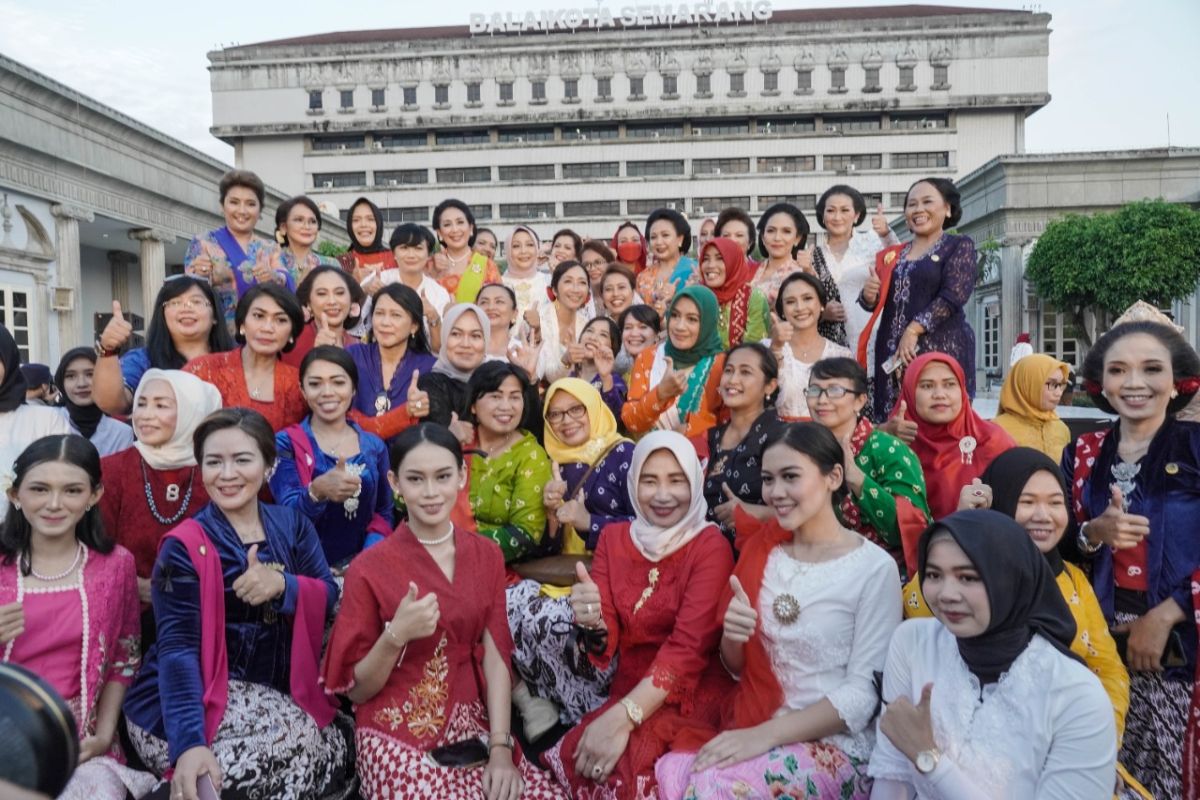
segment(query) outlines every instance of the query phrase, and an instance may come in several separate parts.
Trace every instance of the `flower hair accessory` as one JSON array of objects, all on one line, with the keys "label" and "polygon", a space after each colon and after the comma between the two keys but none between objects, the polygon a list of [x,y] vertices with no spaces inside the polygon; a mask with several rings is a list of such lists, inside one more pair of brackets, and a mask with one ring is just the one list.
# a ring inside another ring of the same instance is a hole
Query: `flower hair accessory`
[{"label": "flower hair accessory", "polygon": [[1194,376],[1180,379],[1175,382],[1175,387],[1178,392],[1185,395],[1190,394],[1195,394],[1200,392],[1200,377]]}]

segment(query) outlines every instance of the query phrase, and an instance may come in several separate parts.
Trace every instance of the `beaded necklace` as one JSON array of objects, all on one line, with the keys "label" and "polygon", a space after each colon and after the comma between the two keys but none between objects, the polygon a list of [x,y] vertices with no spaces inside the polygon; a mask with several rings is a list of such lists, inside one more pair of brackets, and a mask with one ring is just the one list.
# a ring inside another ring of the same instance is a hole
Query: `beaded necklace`
[{"label": "beaded necklace", "polygon": [[150,512],[161,525],[173,525],[183,518],[188,509],[193,490],[193,483],[195,467],[192,467],[187,479],[187,489],[179,509],[172,517],[165,517],[160,513],[154,500],[151,483],[144,460],[141,464],[143,478],[144,492]]}]

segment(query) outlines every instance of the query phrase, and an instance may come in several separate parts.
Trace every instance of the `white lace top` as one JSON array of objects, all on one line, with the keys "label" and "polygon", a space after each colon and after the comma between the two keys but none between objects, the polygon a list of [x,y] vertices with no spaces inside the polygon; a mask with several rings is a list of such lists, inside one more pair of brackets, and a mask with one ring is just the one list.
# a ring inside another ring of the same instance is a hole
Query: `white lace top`
[{"label": "white lace top", "polygon": [[887,240],[881,239],[872,229],[857,231],[851,236],[847,250],[839,261],[824,243],[821,244],[825,261],[831,275],[838,285],[840,296],[847,315],[846,324],[847,340],[852,349],[856,349],[859,337],[871,314],[858,304],[857,299],[869,275],[869,267],[875,263],[876,254],[882,249],[899,241],[894,233],[890,233]]},{"label": "white lace top", "polygon": [[512,290],[516,296],[516,315],[518,320],[522,319],[526,311],[530,308],[536,307],[548,299],[546,290],[549,286],[550,278],[549,274],[537,271],[533,276],[522,278],[515,278],[506,274],[502,276],[502,282]]},{"label": "white lace top", "polygon": [[[776,407],[780,416],[789,419],[807,418],[811,416],[804,393],[807,389],[813,364],[801,361],[794,356],[790,344],[785,344],[782,351],[783,356],[779,364],[779,390]],[[838,357],[853,357],[851,350],[827,339],[824,348],[817,360]]]},{"label": "white lace top", "polygon": [[1083,664],[1065,656],[1038,635],[999,680],[982,688],[959,654],[956,639],[935,619],[908,620],[897,629],[890,646],[884,678],[884,701],[904,696],[917,703],[925,684],[932,683],[931,713],[935,739],[942,755],[933,773],[921,775],[909,759],[880,732],[869,765],[869,774],[876,779],[872,798],[925,798],[951,800],[992,800],[998,798],[1024,798],[1080,800],[1113,796],[1117,747],[1112,705],[1097,677]]},{"label": "white lace top", "polygon": [[[758,602],[763,638],[786,700],[776,715],[808,707],[828,697],[850,732],[829,737],[825,741],[858,758],[870,757],[874,737],[873,718],[879,701],[873,675],[883,669],[889,640],[902,617],[900,584],[895,562],[884,550],[864,539],[856,549],[839,558],[819,563],[799,562],[777,547],[768,558]],[[775,616],[775,599],[786,593],[799,602],[800,615],[793,623],[785,625]]]}]

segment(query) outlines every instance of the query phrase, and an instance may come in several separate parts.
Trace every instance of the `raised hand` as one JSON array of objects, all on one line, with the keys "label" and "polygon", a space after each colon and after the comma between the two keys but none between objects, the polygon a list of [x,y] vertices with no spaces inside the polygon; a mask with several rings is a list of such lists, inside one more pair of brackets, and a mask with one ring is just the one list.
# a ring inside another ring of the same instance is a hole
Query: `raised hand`
[{"label": "raised hand", "polygon": [[901,400],[898,406],[896,414],[879,427],[883,430],[898,438],[907,444],[911,444],[916,439],[918,427],[916,423],[908,420],[906,401]]},{"label": "raised hand", "polygon": [[553,512],[563,505],[568,486],[562,475],[560,466],[555,461],[552,466],[553,479],[545,484],[543,491],[543,504],[547,511]]},{"label": "raised hand", "polygon": [[920,752],[937,748],[937,743],[934,737],[930,711],[931,696],[933,684],[928,682],[923,688],[919,702],[915,707],[908,697],[900,696],[887,704],[880,719],[879,728],[897,749],[914,762]]},{"label": "raised hand", "polygon": [[102,348],[110,352],[117,352],[126,345],[132,336],[133,330],[132,324],[125,319],[120,302],[115,299],[112,303],[112,316],[99,337],[99,342]]},{"label": "raised hand", "polygon": [[813,259],[813,249],[814,245],[810,244],[808,248],[798,251],[794,260],[799,269],[807,273],[816,275]]},{"label": "raised hand", "polygon": [[876,265],[872,262],[869,266],[869,275],[861,291],[861,295],[866,305],[872,308],[878,303],[881,286],[881,279],[879,278]]},{"label": "raised hand", "polygon": [[666,370],[656,390],[661,401],[667,402],[681,395],[686,387],[687,379],[690,370],[675,370],[672,357],[665,358]]},{"label": "raised hand", "polygon": [[211,281],[213,270],[213,262],[206,252],[202,251],[198,256],[191,261],[186,270],[189,274],[199,278]]},{"label": "raised hand", "polygon": [[473,424],[460,420],[456,412],[452,412],[450,424],[448,426],[449,430],[458,438],[461,444],[465,447],[472,446],[475,442],[475,428]]},{"label": "raised hand", "polygon": [[726,501],[712,509],[719,523],[726,526],[731,526],[734,521],[734,513],[737,507],[743,505],[743,501],[739,499],[727,483],[722,483],[722,491]]},{"label": "raised hand", "polygon": [[436,323],[442,318],[440,312],[428,299],[423,288],[419,293],[423,308],[423,316],[430,327],[436,327]]},{"label": "raised hand", "polygon": [[329,346],[342,347],[344,342],[342,336],[325,314],[317,314],[314,318],[314,322],[316,329],[316,334],[314,338],[314,347],[319,346]]},{"label": "raised hand", "polygon": [[569,601],[573,611],[576,624],[586,628],[596,629],[604,627],[601,610],[601,594],[598,586],[592,579],[587,569],[582,562],[577,562],[576,567],[577,581],[572,587]]},{"label": "raised hand", "polygon": [[593,350],[593,361],[598,373],[602,379],[610,377],[613,373],[615,366],[615,356],[609,344],[601,344]]},{"label": "raised hand", "polygon": [[572,525],[578,531],[587,531],[591,521],[590,514],[586,508],[582,486],[572,500],[560,505],[555,514],[559,523]]},{"label": "raised hand", "polygon": [[531,378],[536,376],[537,364],[540,353],[541,345],[532,343],[532,330],[523,342],[512,345],[509,350],[509,361],[514,365],[522,368]]},{"label": "raised hand", "polygon": [[830,300],[826,305],[822,314],[822,318],[828,321],[839,322],[844,322],[847,316],[844,306],[840,301]]},{"label": "raised hand", "polygon": [[18,600],[0,607],[0,645],[6,645],[22,634],[26,630],[22,605]]},{"label": "raised hand", "polygon": [[889,236],[891,230],[887,220],[882,202],[878,204],[874,215],[872,217],[872,227],[875,232],[880,238],[885,239]]},{"label": "raised hand", "polygon": [[991,487],[985,484],[979,477],[972,479],[972,483],[961,488],[957,510],[976,509],[987,509],[991,507],[993,496]]},{"label": "raised hand", "polygon": [[247,555],[247,569],[234,582],[232,587],[239,599],[252,606],[258,606],[270,601],[283,594],[286,588],[286,582],[282,573],[272,569],[261,563],[257,558],[258,544],[253,544]]},{"label": "raised hand", "polygon": [[257,252],[253,269],[253,275],[257,283],[262,284],[268,283],[276,280],[276,275],[271,263],[271,258],[266,248],[261,248]]},{"label": "raised hand", "polygon": [[450,268],[450,262],[444,250],[439,250],[429,259],[427,270],[432,278],[439,280],[449,272]]},{"label": "raised hand", "polygon": [[564,362],[573,365],[578,365],[590,357],[591,353],[586,345],[576,342],[572,342],[567,345],[565,353]]},{"label": "raised hand", "polygon": [[1088,538],[1094,542],[1098,541],[1115,549],[1125,549],[1137,546],[1151,532],[1148,517],[1128,513],[1125,509],[1125,502],[1122,491],[1114,483],[1111,487],[1110,503],[1101,515],[1088,522],[1086,530]]},{"label": "raised hand", "polygon": [[857,464],[850,434],[849,433],[840,440],[843,453],[844,481],[854,496],[860,496],[865,479],[865,474]]},{"label": "raised hand", "polygon": [[792,340],[795,330],[793,325],[788,321],[780,317],[772,309],[771,314],[772,323],[771,332],[771,345],[773,349],[780,350]]},{"label": "raised hand", "polygon": [[745,644],[754,633],[757,625],[757,613],[750,601],[739,580],[736,576],[731,575],[729,582],[733,595],[725,614],[723,626],[723,636],[732,642]]},{"label": "raised hand", "polygon": [[394,641],[401,641],[405,643],[428,637],[434,633],[440,619],[440,609],[436,593],[431,592],[418,599],[418,588],[415,583],[410,581],[409,590],[398,606],[391,621],[389,629]]},{"label": "raised hand", "polygon": [[333,469],[315,478],[310,485],[311,494],[323,500],[338,503],[342,503],[354,496],[360,491],[362,482],[361,477],[352,474],[348,471],[346,457],[340,457]]},{"label": "raised hand", "polygon": [[410,380],[406,398],[406,409],[410,418],[419,419],[425,418],[430,412],[430,401],[428,393],[422,390],[419,385],[420,374],[418,370],[414,370]]}]

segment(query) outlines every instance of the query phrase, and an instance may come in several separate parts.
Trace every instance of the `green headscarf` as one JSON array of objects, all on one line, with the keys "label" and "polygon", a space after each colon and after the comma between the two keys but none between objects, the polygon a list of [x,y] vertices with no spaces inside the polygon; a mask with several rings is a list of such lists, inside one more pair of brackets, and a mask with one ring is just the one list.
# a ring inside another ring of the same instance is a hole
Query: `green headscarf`
[{"label": "green headscarf", "polygon": [[671,358],[676,368],[693,366],[701,360],[716,354],[724,350],[718,326],[719,322],[720,306],[714,293],[706,287],[699,285],[692,285],[679,290],[672,299],[667,311],[667,319],[674,314],[676,306],[683,297],[693,301],[699,309],[700,317],[700,330],[695,344],[689,350],[680,350],[674,346],[668,334],[665,346],[665,355]]}]

